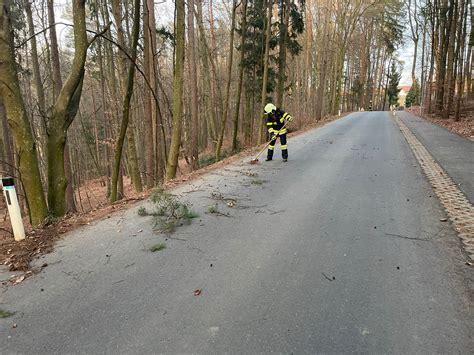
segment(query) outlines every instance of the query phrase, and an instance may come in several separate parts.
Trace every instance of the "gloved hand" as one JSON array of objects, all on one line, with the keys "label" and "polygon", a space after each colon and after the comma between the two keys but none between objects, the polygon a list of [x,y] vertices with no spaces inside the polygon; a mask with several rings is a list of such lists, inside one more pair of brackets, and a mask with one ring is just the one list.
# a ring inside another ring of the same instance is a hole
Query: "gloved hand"
[{"label": "gloved hand", "polygon": [[271,141],[275,141],[277,137],[277,136],[278,135],[273,133],[271,139]]},{"label": "gloved hand", "polygon": [[287,122],[291,122],[293,119],[293,118],[291,115],[287,115],[285,118],[285,119]]}]

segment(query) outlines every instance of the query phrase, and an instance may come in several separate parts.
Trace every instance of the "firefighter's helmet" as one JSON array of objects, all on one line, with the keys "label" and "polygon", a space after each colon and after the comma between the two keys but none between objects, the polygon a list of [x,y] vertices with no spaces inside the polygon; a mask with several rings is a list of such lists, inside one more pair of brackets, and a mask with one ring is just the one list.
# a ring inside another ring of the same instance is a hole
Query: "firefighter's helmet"
[{"label": "firefighter's helmet", "polygon": [[269,103],[265,106],[264,110],[265,114],[269,114],[276,110],[276,106],[271,103]]}]

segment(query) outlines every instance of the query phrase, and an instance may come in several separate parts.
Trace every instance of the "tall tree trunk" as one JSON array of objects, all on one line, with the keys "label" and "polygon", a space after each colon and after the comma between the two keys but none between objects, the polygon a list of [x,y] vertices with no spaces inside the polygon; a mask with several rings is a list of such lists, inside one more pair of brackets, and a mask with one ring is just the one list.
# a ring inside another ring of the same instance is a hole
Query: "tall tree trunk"
[{"label": "tall tree trunk", "polygon": [[62,83],[60,67],[59,50],[57,39],[55,21],[54,4],[54,0],[48,0],[48,21],[50,28],[49,30],[51,46],[51,61],[53,78],[53,90],[55,94],[54,96],[56,100],[62,88]]},{"label": "tall tree trunk", "polygon": [[[285,89],[286,73],[286,63],[288,40],[289,17],[290,13],[290,0],[281,0],[280,32],[279,43],[278,71],[278,78],[276,98],[276,106],[281,107],[283,103],[283,97]],[[273,0],[269,0],[267,1],[273,2]]]},{"label": "tall tree trunk", "polygon": [[[418,31],[418,7],[417,0],[413,0],[413,7],[412,4],[412,0],[408,0],[407,6],[407,10],[409,19],[410,27],[414,49],[413,59],[412,66],[411,74],[412,80],[412,84],[414,87],[416,80],[416,68],[419,36]],[[412,15],[412,8],[414,12]]]},{"label": "tall tree trunk", "polygon": [[[467,22],[467,14],[469,3],[469,1],[461,1],[461,17],[463,20],[462,30],[458,36],[460,39],[458,59],[460,63],[459,64],[459,72],[457,84],[458,84],[457,91],[457,98],[455,106],[455,113],[454,120],[457,122],[460,118],[460,108],[464,93],[465,74],[464,69],[464,64],[465,40],[461,40],[466,38]],[[465,62],[469,62],[468,58]]]},{"label": "tall tree trunk", "polygon": [[438,21],[439,29],[439,47],[437,53],[437,61],[436,84],[437,88],[436,97],[436,109],[437,113],[442,113],[443,109],[446,77],[446,64],[449,41],[450,27],[452,20],[451,13],[451,9],[448,4],[448,0],[442,0],[439,11],[439,16],[440,20]]},{"label": "tall tree trunk", "polygon": [[217,135],[215,111],[216,103],[216,95],[211,77],[211,71],[209,63],[209,48],[205,33],[202,15],[202,0],[196,0],[197,9],[196,13],[196,17],[200,35],[199,37],[200,41],[200,54],[203,66],[204,86],[205,90],[204,97],[204,101],[208,123],[208,127],[213,147],[217,144]]},{"label": "tall tree trunk", "polygon": [[167,180],[175,178],[178,164],[179,150],[181,143],[181,133],[183,114],[183,74],[184,70],[185,44],[185,0],[176,0],[175,3],[176,9],[175,32],[175,65],[173,85],[173,127],[170,150],[166,170],[166,176]]},{"label": "tall tree trunk", "polygon": [[448,44],[447,59],[446,78],[444,82],[444,92],[442,112],[442,117],[445,119],[449,119],[450,112],[452,100],[450,97],[454,93],[451,91],[454,79],[455,53],[456,32],[458,19],[457,2],[458,1],[454,1],[450,6],[450,16],[448,28],[449,30],[447,41]]},{"label": "tall tree trunk", "polygon": [[414,39],[414,47],[413,58],[411,75],[412,79],[412,85],[415,85],[416,79],[416,65],[417,61],[418,45],[418,39],[416,39],[416,42]]},{"label": "tall tree trunk", "polygon": [[326,82],[327,61],[326,57],[325,59],[326,54],[321,54],[324,58],[321,63],[319,67],[319,80],[316,97],[316,107],[315,116],[316,120],[320,120],[322,117],[323,108],[324,102],[324,90]]},{"label": "tall tree trunk", "polygon": [[306,38],[305,57],[305,61],[303,75],[303,85],[305,96],[304,113],[307,114],[309,107],[309,102],[312,95],[312,75],[313,53],[313,26],[312,0],[306,0],[306,10],[305,14],[306,18]]},{"label": "tall tree trunk", "polygon": [[85,1],[73,1],[74,29],[75,49],[73,62],[70,73],[59,94],[53,109],[53,113],[48,122],[47,152],[48,160],[48,203],[51,215],[59,217],[63,216],[66,211],[65,195],[67,184],[64,162],[64,150],[66,142],[67,131],[77,112],[81,96],[85,70],[84,68],[88,47],[89,45],[86,32],[85,7]]},{"label": "tall tree trunk", "polygon": [[247,75],[244,82],[244,90],[245,102],[243,116],[244,116],[243,120],[243,124],[244,136],[245,145],[251,144],[252,136],[252,121],[253,113],[251,109],[251,105],[252,95],[253,95],[248,86],[248,82],[250,79]]},{"label": "tall tree trunk", "polygon": [[[146,133],[147,146],[146,153],[147,158],[146,162],[147,170],[147,185],[150,189],[158,182],[162,181],[164,174],[167,149],[163,118],[158,97],[158,87],[162,87],[159,79],[158,66],[156,55],[157,49],[156,28],[156,24],[153,0],[146,0],[145,5],[144,23],[145,45],[145,72],[149,82],[150,88],[146,94],[146,123],[149,128]],[[166,94],[162,96],[167,100]]]},{"label": "tall tree trunk", "polygon": [[8,122],[11,128],[18,157],[18,165],[22,184],[25,191],[26,198],[29,208],[31,223],[35,227],[41,224],[47,216],[48,212],[43,190],[36,151],[36,146],[28,119],[22,95],[20,88],[14,54],[9,2],[4,0],[0,0],[0,95],[3,99]]},{"label": "tall tree trunk", "polygon": [[37,96],[38,101],[38,105],[40,116],[44,119],[46,110],[45,97],[41,76],[38,55],[36,38],[31,7],[30,0],[25,0],[25,9],[27,17],[28,27],[29,32],[31,39],[31,55],[35,88]]},{"label": "tall tree trunk", "polygon": [[[466,68],[465,72],[467,77],[466,78],[466,84],[468,93],[468,97],[472,99],[474,96],[474,82],[472,79],[472,74],[474,70],[474,52],[472,49],[474,45],[474,26],[472,26],[474,22],[474,4],[472,0],[467,2],[469,2],[470,21],[471,25],[468,48],[468,53],[466,63]],[[467,17],[466,20],[467,22]]]},{"label": "tall tree trunk", "polygon": [[[142,183],[138,163],[135,139],[135,135],[133,121],[133,114],[129,116],[130,123],[130,129],[127,130],[127,147],[129,159],[128,159],[130,167],[130,178],[136,192],[142,192]],[[120,2],[117,0],[112,0],[112,10],[117,29],[118,44],[124,49],[128,47],[126,43],[122,22],[122,16],[120,6]],[[126,97],[127,86],[128,86],[126,74],[127,71],[126,66],[127,58],[123,51],[119,51],[118,69],[119,71],[121,97]]]},{"label": "tall tree trunk", "polygon": [[198,141],[199,135],[199,125],[198,96],[196,57],[195,53],[196,49],[195,40],[194,11],[194,0],[188,0],[188,12],[187,16],[188,26],[188,36],[189,46],[188,50],[189,56],[189,64],[191,91],[190,93],[191,103],[190,111],[191,115],[191,141],[190,143],[191,147],[190,151],[191,161],[191,168],[194,170],[198,169],[199,165],[199,145]]},{"label": "tall tree trunk", "polygon": [[431,26],[431,32],[432,38],[431,43],[430,66],[428,77],[428,83],[429,83],[427,92],[426,97],[427,102],[428,100],[428,113],[432,114],[435,108],[435,105],[433,105],[433,86],[434,71],[435,61],[437,61],[437,50],[439,45],[438,22],[436,14],[437,8],[437,0],[435,0],[430,18]]},{"label": "tall tree trunk", "polygon": [[265,124],[265,117],[263,111],[264,107],[266,103],[267,93],[268,72],[269,66],[269,58],[270,42],[271,32],[272,10],[273,0],[266,0],[268,8],[266,11],[266,23],[265,27],[266,31],[265,38],[265,51],[263,61],[264,67],[262,83],[262,87],[260,105],[258,114],[260,118],[258,121],[258,128],[257,145],[261,144],[265,134],[264,130]]},{"label": "tall tree trunk", "polygon": [[111,202],[115,202],[118,198],[117,193],[117,186],[120,169],[121,168],[122,152],[124,142],[128,126],[130,111],[130,103],[133,92],[135,68],[135,63],[137,56],[137,49],[139,36],[140,14],[140,0],[134,0],[134,16],[132,32],[131,55],[130,53],[131,60],[128,71],[126,92],[123,103],[122,112],[122,119],[119,136],[116,143],[111,188]]},{"label": "tall tree trunk", "polygon": [[[63,85],[61,76],[61,72],[59,55],[59,51],[55,27],[54,0],[48,0],[48,15],[50,30],[51,52],[51,56],[53,79],[53,97],[55,101],[60,93]],[[77,211],[74,198],[74,189],[72,167],[67,137],[64,149],[64,166],[66,178],[68,182],[66,189],[66,212],[73,213]]]},{"label": "tall tree trunk", "polygon": [[211,69],[211,73],[213,78],[212,85],[214,91],[217,98],[216,103],[217,116],[222,120],[223,112],[223,96],[221,88],[219,81],[219,76],[218,65],[216,64],[218,60],[218,54],[216,46],[216,41],[214,20],[213,9],[213,0],[209,0],[209,11],[210,43],[208,52]]},{"label": "tall tree trunk", "polygon": [[424,96],[426,85],[426,70],[425,66],[426,52],[426,36],[427,32],[426,19],[423,25],[422,43],[421,64],[421,72],[420,89],[420,93],[421,103],[420,104],[423,110],[424,104],[425,96]]},{"label": "tall tree trunk", "polygon": [[1,172],[3,176],[14,176],[14,159],[10,131],[7,120],[6,113],[2,97],[0,97],[0,117],[2,128],[2,144],[3,142],[2,148],[4,154],[2,164],[2,172]]},{"label": "tall tree trunk", "polygon": [[[110,127],[109,111],[110,113],[110,106],[106,96],[106,75],[100,75],[100,86],[102,105],[102,116],[103,138],[105,140],[107,140],[109,136]],[[111,179],[110,149],[108,143],[102,146],[104,151],[103,171],[103,175],[107,177],[106,181],[107,187],[107,191],[106,195],[109,199],[111,190],[111,185],[110,183]],[[101,38],[98,41],[97,58],[98,56],[99,69],[101,73],[108,73],[104,66],[104,62],[103,49],[107,50],[108,43],[103,43]],[[100,17],[104,18],[105,16],[104,11],[109,11],[103,6],[100,7],[102,16]],[[97,17],[97,31],[99,21]],[[106,34],[110,36],[110,31]],[[98,12],[97,15],[98,18]]]},{"label": "tall tree trunk", "polygon": [[232,149],[233,152],[235,152],[237,148],[237,138],[239,122],[240,104],[242,93],[243,80],[244,70],[244,64],[243,66],[245,52],[244,47],[246,38],[247,24],[246,18],[247,16],[247,0],[242,0],[242,11],[241,38],[240,47],[241,49],[239,67],[239,79],[237,88],[236,103],[236,107],[234,115],[233,124]]},{"label": "tall tree trunk", "polygon": [[232,15],[230,34],[230,41],[228,57],[228,66],[226,90],[224,105],[224,109],[222,118],[221,123],[220,133],[218,139],[216,151],[216,161],[220,160],[221,156],[221,151],[225,130],[228,113],[230,94],[230,90],[232,75],[233,54],[234,50],[234,41],[235,23],[237,4],[237,0],[233,0]]},{"label": "tall tree trunk", "polygon": [[150,34],[151,30],[150,25],[150,20],[151,12],[148,5],[148,0],[145,0],[144,5],[144,18],[143,22],[144,44],[144,67],[145,75],[152,88],[148,90],[145,90],[144,102],[145,134],[145,144],[146,148],[145,152],[146,164],[146,182],[147,188],[152,188],[155,184],[155,175],[154,177],[155,167],[154,145],[153,118],[152,111],[153,99],[151,89],[154,89],[152,85],[152,80],[153,51]]}]

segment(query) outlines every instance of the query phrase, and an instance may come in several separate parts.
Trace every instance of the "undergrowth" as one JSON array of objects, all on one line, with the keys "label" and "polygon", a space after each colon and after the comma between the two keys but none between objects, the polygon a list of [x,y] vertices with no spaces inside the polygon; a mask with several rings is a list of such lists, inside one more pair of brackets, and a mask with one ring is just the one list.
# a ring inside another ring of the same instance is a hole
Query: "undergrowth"
[{"label": "undergrowth", "polygon": [[166,192],[160,188],[156,188],[150,196],[150,200],[153,204],[153,210],[149,211],[144,207],[140,207],[138,210],[138,215],[143,216],[153,216],[153,229],[158,232],[165,233],[171,233],[175,231],[176,227],[191,223],[192,219],[199,217],[200,216],[191,210],[188,204],[179,201],[176,196]]},{"label": "undergrowth", "polygon": [[[216,158],[215,154],[210,154],[208,155],[204,155],[199,158],[199,167],[202,168],[210,165],[216,163]],[[230,149],[224,149],[221,154],[221,157],[219,161],[224,159],[230,156],[238,153],[242,150],[241,147],[237,147],[237,149],[233,151],[229,148]]]}]

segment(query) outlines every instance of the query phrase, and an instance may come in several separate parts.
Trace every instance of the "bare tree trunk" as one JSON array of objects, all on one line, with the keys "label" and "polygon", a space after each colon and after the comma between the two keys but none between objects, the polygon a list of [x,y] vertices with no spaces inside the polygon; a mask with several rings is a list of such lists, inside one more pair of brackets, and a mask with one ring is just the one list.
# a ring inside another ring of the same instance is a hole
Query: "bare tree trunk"
[{"label": "bare tree trunk", "polygon": [[14,176],[14,167],[15,165],[14,160],[13,151],[10,132],[8,125],[5,108],[3,102],[3,100],[0,96],[0,118],[2,126],[2,132],[3,144],[1,148],[3,148],[4,155],[2,163],[2,176]]},{"label": "bare tree trunk", "polygon": [[[133,120],[133,115],[130,115],[130,129],[127,130],[127,147],[129,159],[131,181],[136,192],[142,192],[143,188],[139,169],[138,165],[138,161],[136,148],[134,127]],[[120,2],[117,0],[112,0],[112,10],[117,29],[118,44],[124,49],[127,48],[122,22],[122,16],[120,6]],[[128,84],[126,76],[126,66],[127,58],[123,51],[119,51],[118,69],[119,71],[121,97],[125,97]]]},{"label": "bare tree trunk", "polygon": [[87,51],[89,45],[86,33],[85,8],[85,1],[75,1],[73,3],[75,48],[74,57],[70,73],[63,86],[54,106],[52,115],[48,123],[47,155],[48,157],[48,202],[50,213],[54,216],[62,216],[66,213],[65,195],[67,184],[64,162],[64,148],[66,143],[67,131],[77,112],[81,96],[85,69],[84,68]]},{"label": "bare tree trunk", "polygon": [[[414,52],[412,66],[411,74],[412,78],[412,85],[415,85],[416,79],[416,68],[419,36],[418,31],[419,27],[418,18],[418,7],[417,0],[413,0],[408,0],[406,3],[409,20],[410,27],[412,40],[414,45]],[[414,2],[412,7],[412,1]],[[413,14],[411,13],[413,9]]]},{"label": "bare tree trunk", "polygon": [[55,99],[58,97],[62,87],[62,82],[60,69],[60,65],[58,45],[56,31],[55,23],[54,4],[54,0],[48,0],[48,20],[50,28],[49,30],[51,45],[51,59],[53,79],[53,86],[55,95]]},{"label": "bare tree trunk", "polygon": [[130,103],[133,92],[135,68],[135,63],[137,56],[137,49],[139,36],[140,14],[140,0],[134,0],[134,16],[132,33],[131,54],[131,61],[129,65],[127,81],[126,93],[123,104],[122,113],[122,119],[119,136],[117,141],[115,150],[114,167],[112,175],[111,194],[111,202],[115,202],[118,198],[117,193],[117,186],[118,178],[121,166],[123,144],[124,142],[128,126],[130,111]]},{"label": "bare tree trunk", "polygon": [[244,94],[245,98],[244,113],[243,125],[244,135],[245,144],[247,145],[251,144],[252,134],[252,120],[253,113],[251,109],[251,99],[252,94],[248,86],[248,82],[249,78],[247,77],[245,78],[244,87],[245,87]]},{"label": "bare tree trunk", "polygon": [[28,27],[29,32],[31,39],[31,55],[35,88],[37,95],[39,112],[41,116],[44,120],[46,108],[44,91],[42,82],[41,78],[36,39],[31,7],[29,0],[25,0],[25,9],[27,17]]},{"label": "bare tree trunk", "polygon": [[[146,182],[147,188],[152,188],[155,184],[155,178],[154,173],[155,169],[154,142],[152,108],[152,94],[150,90],[145,90],[144,101],[144,116],[146,130],[145,131],[145,142],[146,150],[145,148],[146,168]],[[153,62],[152,58],[153,56],[153,52],[150,35],[150,10],[148,4],[148,0],[145,0],[144,5],[143,25],[144,41],[144,70],[146,78],[150,82],[152,75],[151,67]]]},{"label": "bare tree trunk", "polygon": [[[466,67],[465,71],[466,75],[466,84],[469,98],[473,98],[474,94],[474,81],[472,81],[472,73],[474,69],[474,51],[472,50],[474,43],[474,26],[471,25],[474,23],[474,5],[472,0],[467,3],[469,3],[470,19],[471,27],[469,39],[468,52],[466,63]],[[467,16],[466,19],[467,22]]]},{"label": "bare tree trunk", "polygon": [[433,104],[433,97],[432,99],[433,91],[433,85],[434,71],[435,61],[437,61],[437,50],[439,46],[438,29],[437,31],[438,26],[438,22],[436,14],[437,8],[437,0],[435,0],[430,18],[431,26],[431,33],[432,37],[431,42],[431,56],[430,63],[429,78],[428,80],[429,84],[428,91],[426,96],[428,101],[428,113],[432,113],[435,108]]},{"label": "bare tree trunk", "polygon": [[[465,81],[464,64],[465,40],[460,40],[460,45],[458,58],[459,62],[459,69],[457,93],[458,93],[455,108],[455,113],[454,120],[457,122],[460,118],[460,108],[461,104],[464,94],[464,85]],[[469,4],[469,0],[465,3],[461,0],[461,17],[463,20],[463,24],[461,32],[457,37],[461,39],[466,39],[467,21],[467,13]],[[465,62],[469,62],[468,58]]]},{"label": "bare tree trunk", "polygon": [[312,95],[312,75],[313,49],[313,26],[312,0],[306,0],[306,38],[305,57],[305,61],[303,75],[303,87],[305,91],[305,98],[304,113],[307,114],[309,107],[309,101]]},{"label": "bare tree trunk", "polygon": [[424,102],[425,98],[424,94],[426,85],[426,70],[425,66],[426,50],[426,36],[427,32],[426,25],[426,19],[423,25],[422,44],[421,65],[421,75],[420,88],[421,94],[420,92],[421,103],[420,103],[423,108],[424,106]]},{"label": "bare tree trunk", "polygon": [[222,116],[220,132],[218,139],[216,151],[216,161],[220,160],[221,156],[221,151],[225,130],[228,113],[229,102],[230,96],[230,90],[232,75],[233,54],[234,50],[234,41],[235,23],[237,4],[237,0],[233,0],[232,15],[230,34],[230,41],[228,57],[228,66],[226,91],[225,98],[223,116]]},{"label": "bare tree trunk", "polygon": [[168,159],[166,171],[166,179],[169,180],[175,178],[178,164],[179,152],[179,148],[181,144],[181,134],[183,110],[183,74],[184,70],[185,44],[185,4],[184,0],[176,0],[175,3],[176,8],[175,31],[175,66],[173,86],[173,128],[171,144]]},{"label": "bare tree trunk", "polygon": [[41,179],[36,151],[36,145],[32,134],[19,84],[13,48],[13,40],[11,36],[12,32],[10,18],[10,6],[4,0],[0,0],[0,95],[3,99],[5,109],[9,124],[11,128],[18,157],[18,164],[21,181],[24,188],[32,225],[36,226],[40,225],[47,216],[48,212],[44,195]]},{"label": "bare tree trunk", "polygon": [[448,46],[447,59],[446,78],[444,82],[444,92],[442,112],[442,117],[445,119],[449,119],[450,112],[452,100],[450,97],[454,93],[451,91],[453,83],[454,66],[456,61],[455,56],[455,49],[456,33],[458,17],[457,5],[457,1],[455,1],[451,4],[450,9],[451,16],[448,22],[449,33],[446,35],[448,36],[447,40]]},{"label": "bare tree trunk", "polygon": [[188,0],[188,12],[187,16],[188,26],[188,35],[189,47],[188,51],[189,55],[189,63],[191,91],[190,93],[191,103],[190,111],[191,115],[191,147],[190,151],[191,159],[191,168],[194,170],[198,169],[199,165],[199,148],[198,144],[199,130],[198,91],[197,78],[196,57],[195,53],[196,49],[195,40],[194,11],[194,0]]},{"label": "bare tree trunk", "polygon": [[450,10],[448,3],[448,0],[442,0],[440,8],[439,18],[440,18],[438,25],[439,25],[439,47],[437,53],[437,60],[436,83],[437,87],[436,98],[436,109],[437,113],[442,113],[443,109],[445,88],[446,74],[446,64],[449,40],[450,36],[450,24],[452,20]]},{"label": "bare tree trunk", "polygon": [[205,34],[202,16],[202,0],[196,0],[197,9],[196,16],[198,26],[200,35],[200,54],[203,65],[204,86],[205,88],[204,99],[206,111],[206,116],[208,120],[208,126],[213,148],[217,143],[217,135],[216,120],[214,108],[216,107],[216,95],[211,77],[211,69],[209,63],[209,48]]},{"label": "bare tree trunk", "polygon": [[266,0],[268,8],[266,11],[266,21],[265,30],[266,28],[265,43],[264,66],[262,85],[261,97],[259,110],[258,114],[261,118],[258,122],[258,128],[257,145],[261,144],[264,138],[265,134],[264,127],[266,127],[265,123],[265,117],[263,111],[264,107],[266,103],[267,93],[268,72],[269,66],[269,56],[270,44],[271,30],[272,12],[272,8],[273,0]]},{"label": "bare tree trunk", "polygon": [[[283,103],[283,97],[285,89],[286,73],[285,75],[286,67],[286,63],[288,40],[289,17],[290,13],[290,0],[282,0],[281,3],[282,9],[281,7],[280,30],[279,46],[278,69],[278,78],[276,98],[276,106],[281,107]],[[267,0],[271,2],[273,0]]]},{"label": "bare tree trunk", "polygon": [[[51,52],[51,56],[53,79],[53,86],[54,92],[53,97],[55,101],[60,93],[63,86],[61,75],[58,44],[57,40],[55,27],[54,0],[48,0],[48,15],[50,30]],[[77,211],[74,198],[74,183],[69,148],[66,136],[66,141],[64,149],[64,166],[66,178],[68,182],[66,189],[66,212],[73,213]]]},{"label": "bare tree trunk", "polygon": [[245,51],[244,52],[244,47],[246,38],[247,24],[246,20],[247,14],[247,0],[242,0],[242,12],[241,37],[240,48],[241,48],[239,72],[239,80],[237,88],[236,105],[233,122],[232,152],[235,152],[237,148],[237,138],[239,122],[240,104],[242,93],[243,80],[244,68],[243,64]]},{"label": "bare tree trunk", "polygon": [[[323,106],[324,98],[324,89],[326,82],[326,72],[327,60],[328,59],[324,58],[321,63],[321,64],[319,68],[319,82],[317,90],[316,99],[316,109],[315,116],[316,120],[320,120],[322,117]],[[324,57],[327,54],[323,54]]]}]

